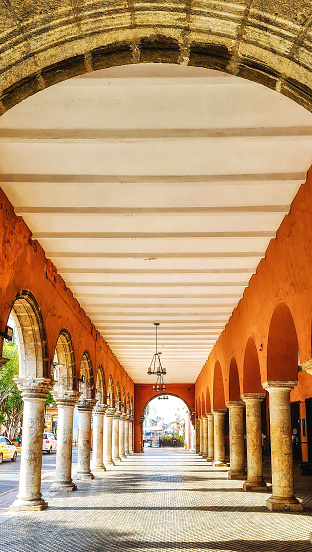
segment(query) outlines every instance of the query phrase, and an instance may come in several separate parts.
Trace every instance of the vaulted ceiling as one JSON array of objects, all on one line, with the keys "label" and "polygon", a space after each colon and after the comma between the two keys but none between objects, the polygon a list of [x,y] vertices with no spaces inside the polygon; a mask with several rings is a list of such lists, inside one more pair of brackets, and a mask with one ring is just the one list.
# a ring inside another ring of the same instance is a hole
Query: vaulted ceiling
[{"label": "vaulted ceiling", "polygon": [[55,85],[26,100],[0,118],[0,176],[3,189],[55,265],[67,284],[135,382],[150,382],[146,372],[154,351],[154,322],[159,322],[159,344],[168,382],[194,382],[197,376],[279,226],[312,161],[312,115],[288,99],[260,85],[215,71],[181,66],[145,64],[105,69]]}]

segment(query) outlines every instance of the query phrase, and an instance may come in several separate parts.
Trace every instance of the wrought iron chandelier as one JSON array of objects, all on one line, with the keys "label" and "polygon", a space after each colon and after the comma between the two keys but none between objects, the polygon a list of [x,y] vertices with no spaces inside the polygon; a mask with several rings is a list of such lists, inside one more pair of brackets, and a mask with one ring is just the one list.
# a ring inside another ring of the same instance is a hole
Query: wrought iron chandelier
[{"label": "wrought iron chandelier", "polygon": [[166,375],[166,369],[162,367],[160,356],[162,353],[157,351],[157,329],[160,323],[154,323],[156,330],[156,345],[155,352],[153,356],[147,372],[148,375],[157,375],[156,383],[153,386],[153,391],[161,392],[165,392],[166,389],[163,376]]}]

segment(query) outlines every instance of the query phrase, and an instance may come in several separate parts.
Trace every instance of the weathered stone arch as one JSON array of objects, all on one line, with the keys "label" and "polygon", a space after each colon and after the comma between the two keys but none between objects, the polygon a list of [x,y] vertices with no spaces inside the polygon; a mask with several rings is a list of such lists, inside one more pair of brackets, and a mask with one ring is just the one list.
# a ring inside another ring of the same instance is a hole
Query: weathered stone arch
[{"label": "weathered stone arch", "polygon": [[168,392],[164,393],[161,393],[156,396],[153,396],[148,399],[144,406],[143,410],[142,415],[145,416],[146,409],[149,403],[153,400],[159,396],[166,395],[173,396],[181,400],[187,407],[190,413],[191,419],[193,415],[193,414],[190,406],[185,399],[178,395],[174,393]]},{"label": "weathered stone arch", "polygon": [[47,344],[46,336],[43,319],[39,306],[35,298],[30,291],[22,290],[16,296],[11,309],[11,316],[14,322],[16,333],[19,355],[19,377],[46,378],[50,377],[48,361]]},{"label": "weathered stone arch", "polygon": [[107,403],[109,407],[113,407],[114,405],[114,392],[113,379],[111,375],[111,373],[108,378],[107,387]]},{"label": "weathered stone arch", "polygon": [[79,389],[82,394],[81,399],[90,399],[94,398],[95,392],[93,382],[93,375],[91,359],[90,355],[87,350],[83,354],[80,367],[80,371],[79,380],[83,377],[83,381],[79,381]]},{"label": "weathered stone arch", "polygon": [[121,399],[121,410],[124,414],[126,411],[126,395],[125,390],[126,389],[122,388]]},{"label": "weathered stone arch", "polygon": [[115,406],[119,411],[121,399],[120,386],[119,382],[118,381],[116,385],[115,402]]},{"label": "weathered stone arch", "polygon": [[127,415],[130,415],[131,411],[130,399],[130,395],[128,391],[126,401],[126,411]]},{"label": "weathered stone arch", "polygon": [[290,0],[278,3],[265,1],[260,5],[242,2],[232,3],[218,2],[190,3],[179,0],[175,2],[144,1],[139,4],[93,0],[83,3],[55,2],[49,3],[16,3],[13,10],[8,3],[2,3],[1,62],[1,88],[0,105],[2,113],[23,99],[57,82],[97,69],[125,64],[155,62],[171,63],[217,69],[263,84],[291,98],[308,109],[312,109],[311,76],[312,56],[309,9],[306,2],[299,0],[296,5]]},{"label": "weathered stone arch", "polygon": [[106,404],[106,398],[107,400],[106,393],[105,376],[103,367],[101,364],[98,368],[96,380],[96,386],[95,397],[98,401],[99,404]]},{"label": "weathered stone arch", "polygon": [[53,365],[54,363],[54,377],[55,381],[54,390],[56,392],[64,392],[68,390],[76,390],[76,370],[74,352],[72,341],[70,334],[64,327],[60,332],[57,340]]}]

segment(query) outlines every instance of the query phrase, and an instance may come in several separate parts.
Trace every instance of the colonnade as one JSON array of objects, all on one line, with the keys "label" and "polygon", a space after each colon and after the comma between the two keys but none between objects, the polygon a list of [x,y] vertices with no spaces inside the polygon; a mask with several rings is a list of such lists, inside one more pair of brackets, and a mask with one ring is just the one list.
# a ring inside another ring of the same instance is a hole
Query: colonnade
[{"label": "colonnade", "polygon": [[[267,492],[271,491],[263,479],[263,461],[261,411],[261,403],[266,397],[266,393],[243,393],[239,401],[230,401],[226,403],[229,414],[229,432],[230,466],[228,474],[228,479],[244,480],[243,489],[249,492]],[[290,408],[290,392],[295,386],[297,382],[270,381],[263,383],[263,387],[269,395],[271,461],[272,477],[272,494],[266,502],[268,509],[275,511],[302,511],[302,505],[294,495],[291,415]],[[197,452],[214,467],[227,466],[225,455],[225,415],[227,411],[223,409],[215,409],[199,417],[196,427],[199,434]],[[244,408],[246,412],[246,443],[247,461],[245,467],[245,447]]]},{"label": "colonnade", "polygon": [[[58,424],[55,480],[48,491],[74,491],[78,488],[72,479],[72,461],[73,419],[74,408],[77,404],[79,415],[78,455],[78,463],[76,472],[73,477],[75,481],[87,481],[94,478],[93,472],[104,472],[107,466],[112,465],[133,453],[133,420],[132,411],[121,412],[119,405],[114,408],[99,403],[94,399],[82,398],[80,393],[76,391],[67,391],[62,393],[56,392],[54,396],[58,409]],[[24,403],[23,426],[23,444],[22,448],[19,493],[14,503],[10,506],[10,510],[16,511],[23,510],[43,510],[49,505],[42,499],[41,488],[42,449],[44,426],[44,407],[46,398],[52,387],[51,379],[44,378],[16,378],[15,380],[21,392]],[[93,454],[91,466],[91,421],[93,415]]]}]

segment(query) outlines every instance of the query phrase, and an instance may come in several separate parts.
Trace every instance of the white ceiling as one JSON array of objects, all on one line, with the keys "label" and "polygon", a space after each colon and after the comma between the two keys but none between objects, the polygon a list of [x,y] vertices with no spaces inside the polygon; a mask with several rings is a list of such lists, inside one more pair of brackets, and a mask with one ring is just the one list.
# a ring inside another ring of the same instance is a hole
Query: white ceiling
[{"label": "white ceiling", "polygon": [[179,66],[141,65],[103,70],[56,85],[21,103],[0,119],[0,180],[17,213],[23,217],[85,310],[135,382],[152,382],[146,372],[154,351],[154,322],[160,322],[159,341],[163,366],[167,368],[166,382],[194,382],[215,342],[224,327],[289,207],[312,162],[312,115],[286,98],[259,85],[217,72]]}]

